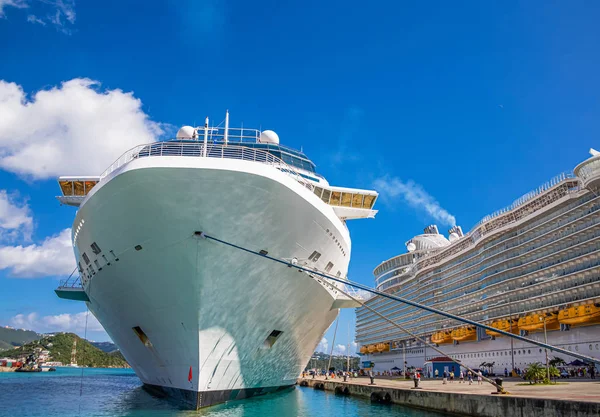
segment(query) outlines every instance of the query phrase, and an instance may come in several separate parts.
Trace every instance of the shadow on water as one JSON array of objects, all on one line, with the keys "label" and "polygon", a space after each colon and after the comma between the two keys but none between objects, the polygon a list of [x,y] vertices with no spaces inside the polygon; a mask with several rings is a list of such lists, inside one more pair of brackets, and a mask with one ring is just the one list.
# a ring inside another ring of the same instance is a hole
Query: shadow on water
[{"label": "shadow on water", "polygon": [[387,417],[391,415],[399,417],[432,417],[441,415],[390,405],[373,404],[369,401],[354,397],[341,397],[332,393],[299,387],[289,390],[206,408],[196,411],[182,409],[180,405],[152,395],[142,388],[140,380],[131,371],[109,370],[85,370],[83,381],[80,370],[60,370],[53,374],[14,374],[10,376],[0,373],[0,417],[18,416],[27,417],[158,417],[225,417],[298,416],[313,417],[323,415],[334,415],[370,417]]}]

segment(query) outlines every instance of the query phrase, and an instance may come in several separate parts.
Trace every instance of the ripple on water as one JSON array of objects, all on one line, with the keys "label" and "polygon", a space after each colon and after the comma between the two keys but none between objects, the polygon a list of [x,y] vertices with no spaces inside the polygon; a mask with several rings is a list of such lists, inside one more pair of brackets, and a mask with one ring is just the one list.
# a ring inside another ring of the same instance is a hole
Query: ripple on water
[{"label": "ripple on water", "polygon": [[32,374],[0,373],[0,417],[13,417],[17,416],[30,417],[109,417],[120,416],[143,417],[185,417],[189,416],[208,417],[236,417],[291,416],[314,417],[323,415],[332,416],[388,417],[392,414],[396,417],[432,417],[441,415],[402,407],[373,404],[366,400],[350,397],[340,397],[327,392],[317,391],[310,388],[298,388],[273,394],[211,407],[197,411],[186,410],[166,400],[152,396],[142,389],[140,381],[131,370],[99,369],[85,369],[81,379],[81,369],[59,368],[57,372]]}]

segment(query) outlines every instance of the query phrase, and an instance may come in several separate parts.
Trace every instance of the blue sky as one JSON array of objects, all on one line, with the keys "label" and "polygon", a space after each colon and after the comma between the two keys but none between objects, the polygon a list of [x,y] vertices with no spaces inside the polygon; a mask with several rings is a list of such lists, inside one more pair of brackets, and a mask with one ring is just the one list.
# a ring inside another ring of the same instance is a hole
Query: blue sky
[{"label": "blue sky", "polygon": [[[149,138],[164,137],[183,124],[199,124],[207,115],[220,122],[227,108],[231,113],[231,124],[274,129],[286,145],[303,149],[333,185],[366,188],[381,185],[377,219],[350,222],[353,245],[350,278],[371,285],[376,264],[405,250],[404,242],[433,222],[445,233],[453,219],[467,231],[481,218],[587,158],[587,149],[598,145],[600,125],[599,3],[595,2],[370,2],[335,1],[325,2],[145,1],[143,7],[132,1],[0,0],[0,309],[0,325],[21,324],[41,330],[73,329],[82,334],[83,305],[55,298],[53,290],[71,265],[67,236],[75,212],[53,199],[59,190],[54,179],[58,174],[98,174],[126,149]],[[354,312],[344,311],[336,343],[346,344],[348,322],[353,336]],[[94,323],[90,337],[102,341],[107,335]],[[333,330],[325,336],[331,344]]]}]

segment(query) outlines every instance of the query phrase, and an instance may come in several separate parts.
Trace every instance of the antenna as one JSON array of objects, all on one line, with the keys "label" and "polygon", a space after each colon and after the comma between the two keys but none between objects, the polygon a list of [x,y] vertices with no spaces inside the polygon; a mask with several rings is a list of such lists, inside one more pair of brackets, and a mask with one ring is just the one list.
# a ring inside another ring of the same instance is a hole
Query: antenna
[{"label": "antenna", "polygon": [[203,158],[207,156],[207,150],[208,134],[208,130],[209,120],[208,115],[205,120],[204,135]]},{"label": "antenna", "polygon": [[226,147],[228,143],[228,138],[229,120],[229,113],[227,109],[226,112],[225,122],[224,135],[224,143]]}]

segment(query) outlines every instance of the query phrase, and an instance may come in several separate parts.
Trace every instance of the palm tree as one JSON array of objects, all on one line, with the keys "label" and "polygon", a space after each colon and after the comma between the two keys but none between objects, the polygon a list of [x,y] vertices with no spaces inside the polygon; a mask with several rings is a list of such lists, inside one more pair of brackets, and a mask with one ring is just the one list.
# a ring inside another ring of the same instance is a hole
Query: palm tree
[{"label": "palm tree", "polygon": [[566,363],[564,359],[557,357],[555,357],[549,361],[549,365],[553,367],[557,367],[566,365]]},{"label": "palm tree", "polygon": [[544,380],[546,376],[546,369],[540,362],[536,362],[529,365],[525,372],[524,378],[531,383],[537,383]]}]

